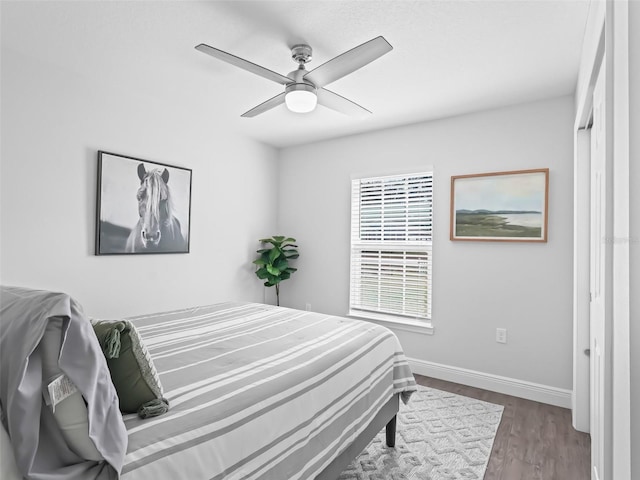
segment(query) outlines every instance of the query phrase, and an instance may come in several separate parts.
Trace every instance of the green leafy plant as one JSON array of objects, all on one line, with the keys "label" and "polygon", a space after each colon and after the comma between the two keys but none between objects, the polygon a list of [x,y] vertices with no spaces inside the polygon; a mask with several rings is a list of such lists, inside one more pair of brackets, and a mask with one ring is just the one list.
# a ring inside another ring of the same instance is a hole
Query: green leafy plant
[{"label": "green leafy plant", "polygon": [[280,282],[289,278],[298,269],[289,266],[289,260],[297,259],[299,256],[295,239],[290,237],[277,236],[258,240],[263,244],[269,244],[272,245],[258,250],[259,258],[253,261],[257,266],[256,274],[258,278],[265,281],[264,285],[268,287],[276,286],[276,295],[277,305],[279,305]]}]

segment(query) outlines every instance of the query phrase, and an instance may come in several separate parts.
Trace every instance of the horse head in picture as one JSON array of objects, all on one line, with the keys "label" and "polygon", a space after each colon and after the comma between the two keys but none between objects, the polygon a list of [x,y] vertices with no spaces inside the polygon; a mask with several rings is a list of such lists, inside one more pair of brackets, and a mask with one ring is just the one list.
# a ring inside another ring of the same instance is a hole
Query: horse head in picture
[{"label": "horse head in picture", "polygon": [[139,220],[127,239],[126,252],[131,253],[174,252],[187,252],[187,243],[182,234],[180,222],[173,214],[173,203],[168,185],[169,177],[169,171],[165,168],[164,170],[156,169],[146,171],[144,164],[140,163],[137,169],[138,176],[140,180],[140,186],[137,193]]}]

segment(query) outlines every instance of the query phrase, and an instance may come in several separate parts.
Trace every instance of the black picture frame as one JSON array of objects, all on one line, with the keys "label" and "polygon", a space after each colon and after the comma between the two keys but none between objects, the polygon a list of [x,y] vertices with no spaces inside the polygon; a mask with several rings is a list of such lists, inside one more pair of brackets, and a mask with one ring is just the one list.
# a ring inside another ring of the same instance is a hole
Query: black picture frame
[{"label": "black picture frame", "polygon": [[191,199],[192,173],[191,169],[100,150],[98,156],[97,201],[95,255],[121,255],[190,253]]}]

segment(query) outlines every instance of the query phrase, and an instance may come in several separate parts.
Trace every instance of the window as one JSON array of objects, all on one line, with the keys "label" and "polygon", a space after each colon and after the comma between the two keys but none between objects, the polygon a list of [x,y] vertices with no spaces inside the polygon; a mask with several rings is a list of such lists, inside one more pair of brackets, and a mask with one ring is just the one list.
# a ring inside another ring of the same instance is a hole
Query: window
[{"label": "window", "polygon": [[432,222],[432,172],[369,178],[352,179],[350,309],[351,315],[385,319],[396,319],[429,320],[431,316]]}]

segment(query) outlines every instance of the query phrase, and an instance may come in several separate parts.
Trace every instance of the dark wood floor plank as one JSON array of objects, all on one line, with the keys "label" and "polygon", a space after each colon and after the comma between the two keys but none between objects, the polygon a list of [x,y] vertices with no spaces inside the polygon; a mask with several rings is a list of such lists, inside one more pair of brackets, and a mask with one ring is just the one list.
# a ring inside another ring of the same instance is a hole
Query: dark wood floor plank
[{"label": "dark wood floor plank", "polygon": [[[542,473],[537,465],[532,465],[520,459],[511,457],[506,459],[503,472],[500,480],[551,480],[550,478],[544,477],[543,478]],[[485,476],[485,480],[488,480],[492,477]]]},{"label": "dark wood floor plank", "polygon": [[504,411],[496,436],[484,480],[590,480],[590,435],[575,431],[571,423],[571,412],[566,409],[520,398],[423,376],[416,375],[416,381],[422,385],[497,404],[503,405]]},{"label": "dark wood floor plank", "polygon": [[504,471],[507,458],[508,445],[509,439],[508,435],[503,433],[510,431],[513,418],[511,417],[506,417],[503,415],[499,429],[499,431],[495,438],[490,458],[489,459],[485,476],[486,479],[499,479],[503,478]]}]

